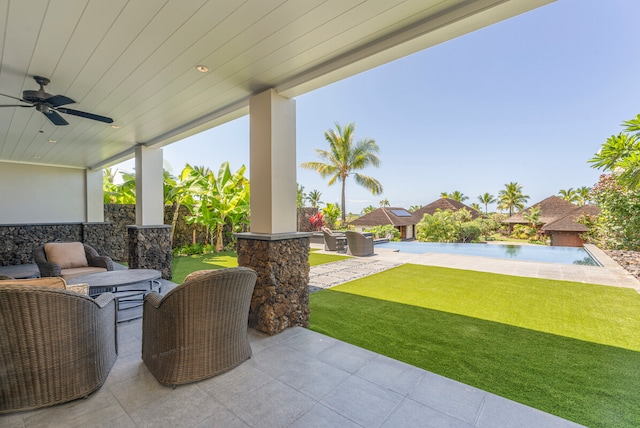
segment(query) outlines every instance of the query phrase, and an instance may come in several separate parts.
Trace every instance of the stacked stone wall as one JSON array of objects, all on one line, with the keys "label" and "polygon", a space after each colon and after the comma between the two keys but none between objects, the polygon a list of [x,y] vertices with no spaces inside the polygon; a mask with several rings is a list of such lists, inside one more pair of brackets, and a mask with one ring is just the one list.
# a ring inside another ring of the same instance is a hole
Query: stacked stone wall
[{"label": "stacked stone wall", "polygon": [[68,224],[44,224],[36,225],[32,224],[20,225],[0,225],[0,265],[4,266],[11,265],[33,263],[33,249],[38,246],[47,242],[62,241],[82,241],[83,231],[83,225],[79,223],[72,223]]},{"label": "stacked stone wall", "polygon": [[[32,224],[10,225],[0,225],[0,266],[9,265],[31,263],[33,259],[32,252],[34,247],[47,242],[62,241],[70,241],[83,242],[93,247],[101,254],[107,255],[116,261],[128,261],[129,249],[127,228],[136,223],[135,212],[135,204],[104,204],[104,223]],[[207,243],[206,229],[202,226],[186,224],[185,218],[189,213],[187,207],[181,206],[172,242],[172,248],[195,243]],[[311,232],[312,228],[308,219],[318,211],[313,208],[303,208],[298,211],[298,232]],[[164,214],[165,225],[171,225],[173,217],[173,206],[166,206]],[[230,234],[230,230],[225,230],[225,241]]]}]

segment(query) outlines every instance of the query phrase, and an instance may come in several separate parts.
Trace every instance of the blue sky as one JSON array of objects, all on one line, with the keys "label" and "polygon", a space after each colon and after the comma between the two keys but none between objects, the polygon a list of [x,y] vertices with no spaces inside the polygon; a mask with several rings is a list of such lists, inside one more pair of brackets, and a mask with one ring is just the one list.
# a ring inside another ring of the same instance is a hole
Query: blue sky
[{"label": "blue sky", "polygon": [[[323,133],[337,122],[344,125],[353,121],[356,125],[355,138],[374,138],[380,148],[381,167],[360,171],[378,179],[384,187],[383,195],[373,195],[356,184],[352,178],[347,179],[347,212],[359,213],[367,205],[379,206],[379,201],[386,199],[394,206],[424,205],[438,198],[441,192],[460,191],[469,198],[466,203],[478,202],[478,195],[489,192],[495,195],[511,180],[520,183],[531,204],[569,187],[592,186],[601,174],[586,163],[609,136],[622,130],[621,123],[640,113],[640,57],[638,53],[637,18],[640,14],[640,2],[636,0],[560,0],[554,3],[415,54],[296,98],[297,116],[297,163],[318,160],[314,148],[327,148]],[[249,119],[244,117],[164,148],[164,156],[176,174],[188,163],[207,166],[216,170],[222,162],[229,161],[233,170],[249,163]],[[298,182],[308,191],[315,189],[321,192],[323,202],[340,203],[340,185],[331,186],[315,172],[298,168]],[[132,171],[132,161],[115,167]]]}]

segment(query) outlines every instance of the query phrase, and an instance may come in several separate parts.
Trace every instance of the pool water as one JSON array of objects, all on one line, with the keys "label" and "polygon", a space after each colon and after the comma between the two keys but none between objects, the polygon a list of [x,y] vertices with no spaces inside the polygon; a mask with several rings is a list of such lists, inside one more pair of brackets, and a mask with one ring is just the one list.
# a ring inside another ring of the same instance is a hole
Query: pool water
[{"label": "pool water", "polygon": [[400,242],[376,243],[376,247],[396,250],[400,252],[417,254],[432,253],[439,253],[486,257],[539,262],[594,266],[600,265],[584,248],[576,247],[557,247],[530,245],[486,244],[460,243],[441,243],[409,241],[411,242]]}]

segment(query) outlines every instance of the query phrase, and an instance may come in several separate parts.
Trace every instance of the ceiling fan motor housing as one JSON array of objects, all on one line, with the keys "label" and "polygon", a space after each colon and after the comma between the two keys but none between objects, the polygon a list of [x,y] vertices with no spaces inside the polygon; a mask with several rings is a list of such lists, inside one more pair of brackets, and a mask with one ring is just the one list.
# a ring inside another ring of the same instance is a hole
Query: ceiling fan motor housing
[{"label": "ceiling fan motor housing", "polygon": [[27,90],[23,91],[23,99],[28,101],[31,102],[40,102],[46,99],[51,97],[51,95],[47,93],[42,89],[38,90]]},{"label": "ceiling fan motor housing", "polygon": [[39,90],[27,90],[23,91],[23,99],[32,102],[40,102],[46,99],[51,97],[52,95],[45,92],[44,87],[50,83],[50,80],[47,78],[39,76],[34,76],[34,79],[40,86]]}]

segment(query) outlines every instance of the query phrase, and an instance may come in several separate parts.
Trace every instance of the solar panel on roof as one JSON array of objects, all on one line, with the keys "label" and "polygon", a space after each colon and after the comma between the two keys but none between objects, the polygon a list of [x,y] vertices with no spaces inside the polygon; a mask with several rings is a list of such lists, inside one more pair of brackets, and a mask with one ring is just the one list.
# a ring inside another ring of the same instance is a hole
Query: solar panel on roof
[{"label": "solar panel on roof", "polygon": [[412,215],[412,214],[405,210],[390,210],[393,214],[399,217],[411,217]]}]

